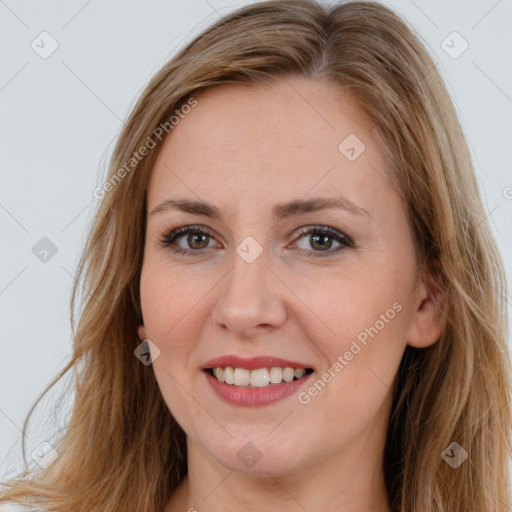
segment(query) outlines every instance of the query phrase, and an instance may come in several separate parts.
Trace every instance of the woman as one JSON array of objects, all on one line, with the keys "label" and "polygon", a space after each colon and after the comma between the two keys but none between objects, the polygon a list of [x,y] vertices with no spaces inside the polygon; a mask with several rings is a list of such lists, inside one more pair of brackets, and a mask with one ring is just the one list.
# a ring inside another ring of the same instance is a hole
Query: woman
[{"label": "woman", "polygon": [[505,286],[501,262],[488,226],[465,141],[451,101],[430,56],[405,24],[390,10],[376,3],[352,2],[326,7],[310,1],[271,1],[251,5],[226,16],[191,42],[150,81],[130,116],[115,148],[107,181],[94,192],[101,202],[79,269],[71,306],[76,302],[79,279],[84,276],[84,304],[74,338],[74,356],[58,378],[72,368],[76,373],[75,401],[69,425],[52,463],[17,482],[7,482],[3,498],[57,511],[241,510],[504,511],[510,508],[506,471],[510,442],[510,370],[506,347]]}]

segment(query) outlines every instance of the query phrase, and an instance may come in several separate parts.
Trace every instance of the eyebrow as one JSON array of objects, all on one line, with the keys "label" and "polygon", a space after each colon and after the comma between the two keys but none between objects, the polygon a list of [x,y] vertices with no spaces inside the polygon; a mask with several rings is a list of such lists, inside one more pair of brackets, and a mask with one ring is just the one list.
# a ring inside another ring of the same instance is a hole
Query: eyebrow
[{"label": "eyebrow", "polygon": [[[352,214],[370,217],[369,212],[363,208],[357,205],[344,196],[339,196],[331,198],[315,198],[308,200],[293,200],[288,202],[275,205],[272,210],[274,218],[281,220],[288,217],[330,209],[342,209]],[[171,209],[178,209],[182,211],[196,215],[201,215],[212,218],[221,219],[221,213],[219,209],[213,205],[205,202],[180,198],[176,199],[167,199],[159,204],[151,211],[151,215]]]}]

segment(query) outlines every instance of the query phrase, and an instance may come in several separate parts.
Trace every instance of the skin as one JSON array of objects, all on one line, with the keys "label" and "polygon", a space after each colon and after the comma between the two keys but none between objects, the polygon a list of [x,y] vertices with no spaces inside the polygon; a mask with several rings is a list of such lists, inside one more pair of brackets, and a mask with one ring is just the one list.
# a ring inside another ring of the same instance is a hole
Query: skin
[{"label": "skin", "polygon": [[[265,87],[234,84],[211,88],[196,96],[199,104],[170,132],[155,163],[147,193],[148,217],[140,291],[144,322],[137,331],[141,339],[150,339],[161,351],[153,363],[154,374],[170,411],[187,434],[189,474],[165,508],[165,512],[182,510],[217,511],[231,510],[381,512],[390,511],[384,482],[383,450],[391,403],[391,387],[406,345],[425,348],[438,340],[443,325],[435,302],[418,271],[413,242],[402,201],[391,184],[371,123],[348,94],[323,82],[294,76]],[[229,354],[251,357],[264,354],[307,363],[315,372],[313,383],[348,349],[359,333],[374,324],[396,302],[403,307],[308,404],[301,404],[294,395],[271,405],[254,408],[233,406],[222,401],[211,389],[200,367],[213,357]],[[296,199],[327,198],[341,194],[368,212],[369,217],[340,209],[317,211],[276,221],[271,215],[274,204]],[[159,245],[159,236],[167,230],[194,224],[209,228],[213,236],[203,244],[190,245],[185,234],[173,244],[201,255],[183,256]],[[179,197],[210,202],[221,210],[221,220],[172,209],[150,215],[153,208],[166,199]],[[329,226],[350,237],[356,246],[336,251],[340,243],[331,237],[319,247],[311,245],[314,234],[296,235],[298,227]],[[367,146],[357,159],[350,162],[337,147],[350,134],[355,134]],[[253,263],[247,263],[235,250],[247,236],[253,237],[264,251]],[[236,455],[247,442],[254,443],[262,457],[252,468],[245,467]]]}]

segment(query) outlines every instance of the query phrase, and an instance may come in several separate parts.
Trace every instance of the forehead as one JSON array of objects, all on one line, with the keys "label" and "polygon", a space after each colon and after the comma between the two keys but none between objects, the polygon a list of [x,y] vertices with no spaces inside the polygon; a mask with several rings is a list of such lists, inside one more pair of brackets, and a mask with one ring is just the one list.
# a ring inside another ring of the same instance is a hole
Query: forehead
[{"label": "forehead", "polygon": [[244,202],[257,206],[305,197],[309,195],[329,197],[341,193],[355,201],[364,202],[364,192],[378,192],[385,184],[382,178],[385,174],[383,159],[377,146],[372,124],[348,93],[322,81],[294,77],[279,80],[270,85],[231,84],[213,87],[196,95],[197,105],[186,114],[167,136],[153,168],[148,194],[148,207],[171,196],[206,198],[222,207],[237,208],[233,203]]}]

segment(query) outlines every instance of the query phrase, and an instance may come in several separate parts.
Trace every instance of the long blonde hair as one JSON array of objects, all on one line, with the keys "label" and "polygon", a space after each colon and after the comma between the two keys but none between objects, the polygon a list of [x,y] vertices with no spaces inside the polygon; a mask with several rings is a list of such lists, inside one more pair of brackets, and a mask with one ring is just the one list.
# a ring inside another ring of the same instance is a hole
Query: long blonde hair
[{"label": "long blonde hair", "polygon": [[[151,79],[132,111],[118,139],[107,174],[110,185],[102,188],[101,199],[77,272],[71,302],[74,352],[70,361],[43,392],[25,419],[24,430],[37,403],[69,370],[73,370],[75,399],[65,434],[55,448],[60,455],[48,468],[26,471],[6,484],[0,500],[31,502],[59,512],[100,511],[104,512],[162,510],[187,472],[185,435],[165,405],[151,367],[143,365],[134,355],[141,314],[139,287],[145,229],[146,186],[162,141],[157,128],[163,126],[171,133],[170,118],[201,91],[222,83],[265,84],[294,74],[322,80],[352,90],[379,133],[390,171],[403,199],[418,254],[418,266],[427,270],[444,294],[445,327],[439,341],[427,349],[406,348],[395,383],[395,390],[385,449],[385,476],[392,511],[503,512],[510,510],[507,467],[510,446],[510,363],[506,346],[507,322],[505,278],[501,260],[487,222],[468,149],[452,102],[430,55],[405,23],[391,10],[377,3],[357,1],[328,6],[305,0],[257,2],[225,16],[189,43]],[[466,460],[455,469],[441,455],[455,441],[469,454]],[[76,329],[73,310],[80,299],[81,308]],[[142,146],[151,147],[142,158],[139,153]]]}]

